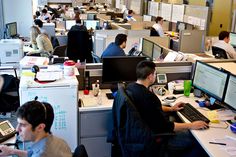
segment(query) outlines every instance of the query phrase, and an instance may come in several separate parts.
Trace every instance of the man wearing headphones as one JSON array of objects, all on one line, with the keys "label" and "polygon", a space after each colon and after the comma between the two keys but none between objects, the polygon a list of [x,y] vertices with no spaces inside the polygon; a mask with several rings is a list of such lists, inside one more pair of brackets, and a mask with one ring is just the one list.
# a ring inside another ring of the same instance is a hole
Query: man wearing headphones
[{"label": "man wearing headphones", "polygon": [[42,103],[38,101],[28,101],[18,109],[16,114],[18,123],[16,130],[19,134],[20,137],[23,142],[29,141],[33,142],[31,146],[28,150],[20,150],[8,147],[4,145],[0,145],[0,156],[15,155],[22,157],[33,157],[31,156],[38,157],[72,157],[72,154],[70,148],[64,140],[59,138],[52,135],[50,130],[53,123],[54,115],[52,106],[48,103]]}]

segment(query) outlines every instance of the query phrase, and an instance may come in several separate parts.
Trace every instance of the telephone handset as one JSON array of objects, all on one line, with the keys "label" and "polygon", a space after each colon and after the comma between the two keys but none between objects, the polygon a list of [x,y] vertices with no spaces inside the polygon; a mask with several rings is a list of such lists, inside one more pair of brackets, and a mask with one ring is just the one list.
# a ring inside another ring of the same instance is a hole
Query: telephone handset
[{"label": "telephone handset", "polygon": [[0,143],[5,141],[10,138],[16,134],[16,130],[15,129],[8,120],[4,120],[6,121],[0,122]]}]

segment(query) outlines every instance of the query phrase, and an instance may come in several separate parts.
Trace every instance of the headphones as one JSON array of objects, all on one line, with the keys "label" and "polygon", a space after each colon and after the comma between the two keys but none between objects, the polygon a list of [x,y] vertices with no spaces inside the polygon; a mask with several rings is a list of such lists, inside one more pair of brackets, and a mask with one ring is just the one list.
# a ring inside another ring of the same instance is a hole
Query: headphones
[{"label": "headphones", "polygon": [[35,65],[33,65],[31,69],[32,72],[36,74],[36,73],[40,71],[40,70],[39,66]]},{"label": "headphones", "polygon": [[40,70],[39,66],[35,65],[33,65],[31,69],[32,72],[35,73],[34,81],[37,81],[36,74],[37,76],[37,72],[41,71]]}]

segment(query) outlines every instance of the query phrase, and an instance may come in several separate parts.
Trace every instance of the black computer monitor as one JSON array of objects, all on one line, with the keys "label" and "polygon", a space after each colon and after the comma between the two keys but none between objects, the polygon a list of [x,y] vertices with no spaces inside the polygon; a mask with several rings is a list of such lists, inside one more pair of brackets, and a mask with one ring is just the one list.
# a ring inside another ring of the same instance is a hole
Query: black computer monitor
[{"label": "black computer monitor", "polygon": [[139,62],[145,60],[146,58],[147,57],[135,56],[112,56],[108,57],[103,57],[102,74],[102,83],[109,84],[120,83],[124,82],[128,83],[131,82],[136,81],[136,67]]},{"label": "black computer monitor", "polygon": [[195,69],[193,79],[193,83],[192,83],[195,88],[199,89],[209,96],[210,96],[222,102],[224,98],[224,94],[226,89],[226,85],[228,76],[228,72],[221,70],[217,68],[206,63],[200,62],[202,61],[197,61],[195,65]]},{"label": "black computer monitor", "polygon": [[77,23],[76,22],[75,20],[66,20],[66,30],[70,30],[72,26],[73,26]]},{"label": "black computer monitor", "polygon": [[153,42],[148,40],[144,38],[143,37],[142,46],[142,53],[143,55],[152,59],[153,57],[153,49],[154,43]]},{"label": "black computer monitor", "polygon": [[7,33],[9,37],[13,37],[17,36],[17,23],[15,22],[11,22],[13,23],[8,23],[6,24],[7,32]]},{"label": "black computer monitor", "polygon": [[230,34],[230,44],[234,47],[236,47],[236,33],[232,32]]},{"label": "black computer monitor", "polygon": [[83,23],[84,27],[85,25],[87,29],[91,29],[91,27],[94,31],[95,30],[100,28],[100,21],[98,20],[84,20]]},{"label": "black computer monitor", "polygon": [[153,49],[152,56],[153,60],[159,59],[162,54],[162,47],[158,46],[160,45],[154,44]]},{"label": "black computer monitor", "polygon": [[87,20],[97,20],[97,17],[96,13],[87,13]]},{"label": "black computer monitor", "polygon": [[224,102],[232,109],[236,110],[236,75],[231,74],[229,78],[229,79],[226,91],[225,96]]}]

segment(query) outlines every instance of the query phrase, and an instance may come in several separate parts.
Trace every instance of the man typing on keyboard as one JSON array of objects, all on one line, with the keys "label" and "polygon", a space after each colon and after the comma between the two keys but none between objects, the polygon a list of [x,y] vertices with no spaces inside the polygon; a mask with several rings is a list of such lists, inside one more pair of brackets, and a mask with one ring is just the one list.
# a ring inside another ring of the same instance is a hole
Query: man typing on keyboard
[{"label": "man typing on keyboard", "polygon": [[154,83],[156,78],[155,65],[152,61],[142,61],[137,65],[136,70],[137,81],[134,83],[128,85],[126,90],[131,93],[132,99],[141,117],[153,132],[157,134],[164,133],[176,132],[176,135],[168,140],[168,150],[172,151],[179,150],[183,154],[179,156],[190,156],[192,157],[207,156],[204,151],[189,131],[191,129],[204,129],[208,128],[208,124],[203,121],[195,121],[191,123],[182,123],[172,122],[165,118],[164,112],[172,112],[182,110],[184,103],[176,103],[173,107],[162,106],[161,102],[157,96],[147,88]]}]

